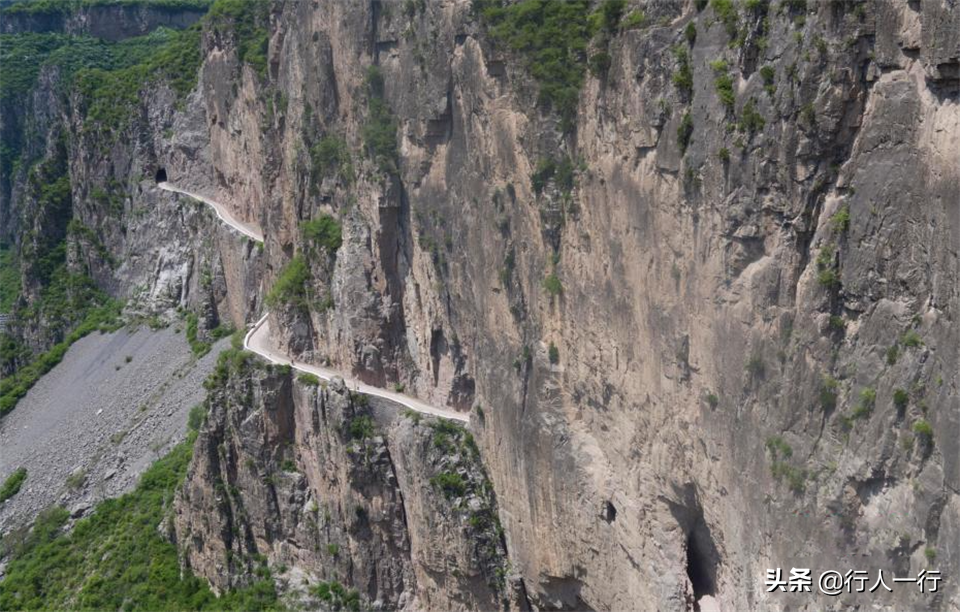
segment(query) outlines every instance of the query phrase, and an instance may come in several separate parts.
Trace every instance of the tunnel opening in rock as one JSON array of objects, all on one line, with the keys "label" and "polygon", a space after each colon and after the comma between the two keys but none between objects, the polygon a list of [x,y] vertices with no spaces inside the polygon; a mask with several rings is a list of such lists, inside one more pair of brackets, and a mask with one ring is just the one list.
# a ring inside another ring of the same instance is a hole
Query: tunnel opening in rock
[{"label": "tunnel opening in rock", "polygon": [[167,181],[167,174],[165,168],[161,167],[156,171],[155,179],[158,184]]},{"label": "tunnel opening in rock", "polygon": [[686,570],[693,589],[695,599],[698,600],[706,595],[715,595],[716,585],[717,553],[705,524],[700,523],[689,533],[686,544],[687,558]]}]

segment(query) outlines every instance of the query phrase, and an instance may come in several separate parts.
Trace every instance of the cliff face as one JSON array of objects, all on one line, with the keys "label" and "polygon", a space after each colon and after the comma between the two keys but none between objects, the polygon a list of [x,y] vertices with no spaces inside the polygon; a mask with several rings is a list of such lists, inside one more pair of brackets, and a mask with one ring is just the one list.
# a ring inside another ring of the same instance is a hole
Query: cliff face
[{"label": "cliff face", "polygon": [[[479,404],[478,441],[498,494],[510,555],[537,607],[624,608],[641,601],[676,610],[707,594],[733,609],[806,604],[808,597],[765,593],[766,567],[873,567],[914,575],[932,560],[941,569],[955,566],[958,520],[956,345],[958,62],[957,12],[938,3],[816,3],[734,12],[737,47],[718,8],[671,3],[647,7],[646,27],[619,30],[608,40],[609,66],[601,76],[587,75],[578,103],[574,132],[563,134],[557,113],[541,113],[523,58],[493,44],[469,2],[400,6],[287,3],[272,8],[268,80],[286,100],[265,131],[227,139],[216,127],[214,162],[243,214],[258,215],[268,236],[267,257],[274,274],[293,252],[310,253],[294,231],[298,221],[328,210],[342,214],[345,240],[334,262],[309,255],[316,295],[330,294],[336,307],[306,314],[296,307],[275,311],[287,347],[309,359],[328,359],[373,381],[401,381],[421,396],[466,407]],[[375,117],[367,66],[378,65],[385,101],[398,123],[397,173],[361,154],[364,130]],[[353,177],[338,172],[308,181],[309,151],[323,133],[343,139],[353,153]],[[247,69],[222,124],[252,125],[255,80]],[[555,179],[534,180],[543,158],[574,160],[572,186]],[[927,605],[929,596],[901,589],[889,599],[892,607]],[[239,175],[263,166],[262,194]],[[261,83],[257,95],[277,109],[279,96]],[[958,592],[949,586],[937,605],[956,608]],[[676,84],[685,64],[692,74],[688,89]],[[214,63],[230,57],[214,45]],[[211,94],[224,87],[204,78]]]},{"label": "cliff face", "polygon": [[138,4],[99,4],[83,5],[77,3],[75,10],[58,10],[53,8],[47,11],[14,10],[4,13],[0,29],[4,33],[34,32],[39,33],[60,33],[74,35],[86,35],[113,41],[145,34],[159,27],[180,28],[187,27],[198,21],[207,10],[203,7],[151,5],[149,1]]},{"label": "cliff face", "polygon": [[[420,3],[273,2],[260,20],[269,38],[262,70],[242,60],[244,42],[225,24],[204,26],[199,87],[181,110],[161,92],[143,104],[150,128],[126,134],[107,162],[88,146],[70,169],[77,179],[110,169],[147,178],[126,183],[132,206],[153,215],[133,234],[86,219],[113,253],[141,243],[147,260],[173,272],[129,264],[116,289],[193,287],[198,244],[208,247],[216,279],[210,309],[238,323],[251,319],[284,265],[299,254],[308,266],[307,302],[271,308],[282,346],[305,361],[328,362],[373,383],[402,385],[419,397],[472,410],[472,428],[497,499],[510,564],[536,608],[684,608],[709,595],[727,609],[848,606],[869,599],[765,592],[766,568],[868,569],[913,576],[930,565],[952,576],[960,563],[960,423],[957,382],[960,12],[947,2],[783,3],[651,3],[640,20],[628,21],[634,6],[583,54],[604,59],[585,75],[571,116],[546,108],[527,56],[491,36],[492,20],[465,0]],[[371,601],[483,607],[504,595],[482,586],[465,540],[431,540],[430,517],[452,511],[425,493],[423,429],[402,422],[352,450],[341,429],[357,408],[339,394],[313,390],[277,375],[230,380],[250,397],[216,396],[179,509],[178,527],[190,566],[222,588],[256,569],[226,556],[261,554],[323,580],[339,579]],[[199,237],[216,225],[197,209],[195,221],[147,181],[160,166],[175,183],[218,199],[265,230],[264,253],[221,236],[215,246]],[[960,609],[960,591],[947,580],[937,597],[897,588],[881,606]],[[338,217],[344,240],[334,256],[304,238],[300,224],[325,213]],[[334,504],[318,541],[309,523],[311,501]],[[150,301],[148,309],[192,301],[175,289],[173,302]],[[276,472],[284,459],[296,462],[297,473]],[[377,137],[395,135],[395,153]],[[240,493],[216,491],[217,478]],[[325,558],[328,542],[342,554]]]},{"label": "cliff face", "polygon": [[362,602],[394,608],[452,610],[493,609],[511,606],[506,561],[492,492],[471,437],[458,427],[399,415],[395,406],[369,405],[365,397],[350,393],[339,380],[325,388],[293,379],[289,373],[244,362],[241,354],[208,397],[209,415],[197,443],[194,460],[176,504],[176,532],[186,564],[221,589],[243,585],[269,565],[290,599],[313,606],[332,605],[329,588],[356,592]]}]

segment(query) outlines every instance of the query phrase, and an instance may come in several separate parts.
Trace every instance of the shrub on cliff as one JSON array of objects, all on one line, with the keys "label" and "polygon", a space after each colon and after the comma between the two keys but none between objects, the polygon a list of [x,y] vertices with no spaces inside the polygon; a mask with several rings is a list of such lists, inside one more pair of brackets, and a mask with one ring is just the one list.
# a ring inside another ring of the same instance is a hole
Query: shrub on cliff
[{"label": "shrub on cliff", "polygon": [[572,0],[561,2],[549,0],[521,0],[515,3],[504,4],[496,0],[475,0],[474,5],[478,9],[494,40],[521,54],[529,71],[539,86],[539,105],[556,110],[561,119],[562,128],[568,132],[575,122],[580,90],[583,82],[587,59],[587,46],[599,22],[608,23],[615,29],[623,9],[623,3],[607,2],[602,5],[597,18],[591,19],[590,3],[586,0]]},{"label": "shrub on cliff", "polygon": [[301,224],[301,229],[304,239],[324,248],[332,254],[335,254],[342,244],[342,229],[340,223],[333,217],[322,213],[319,217],[305,221]]},{"label": "shrub on cliff", "polygon": [[311,278],[309,268],[303,256],[298,254],[281,271],[266,298],[267,304],[271,307],[286,305],[301,307],[307,306],[307,284]]},{"label": "shrub on cliff", "polygon": [[368,101],[368,115],[362,129],[362,136],[366,152],[377,164],[381,171],[388,174],[396,174],[398,170],[398,155],[396,139],[397,124],[384,98],[384,78],[378,66],[370,66],[367,71],[366,82]]},{"label": "shrub on cliff", "polygon": [[23,483],[27,477],[27,469],[22,467],[13,472],[4,482],[0,490],[0,502],[5,501],[18,493]]}]

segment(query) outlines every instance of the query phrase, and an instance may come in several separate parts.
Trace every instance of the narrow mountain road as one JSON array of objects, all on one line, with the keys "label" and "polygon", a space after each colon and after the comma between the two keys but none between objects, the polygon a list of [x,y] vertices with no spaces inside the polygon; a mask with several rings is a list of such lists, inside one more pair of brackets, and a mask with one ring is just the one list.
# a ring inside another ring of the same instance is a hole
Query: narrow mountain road
[{"label": "narrow mountain road", "polygon": [[[275,364],[288,365],[296,370],[314,375],[323,380],[327,381],[336,376],[341,377],[349,388],[361,393],[389,400],[420,413],[465,423],[469,423],[469,416],[449,409],[437,407],[403,394],[388,391],[351,378],[337,371],[296,361],[276,349],[270,335],[269,313],[266,313],[246,334],[243,344],[244,348]],[[219,203],[207,198],[176,187],[167,182],[160,182],[157,186],[164,190],[185,195],[210,205],[223,222],[252,239],[263,242],[263,232],[252,225],[241,222],[227,209]]]},{"label": "narrow mountain road", "polygon": [[158,182],[158,187],[167,191],[182,194],[205,203],[212,207],[221,220],[244,235],[258,242],[264,242],[263,232],[254,225],[243,222],[236,218],[229,210],[219,203],[204,196],[197,194],[178,188],[167,182]]},{"label": "narrow mountain road", "polygon": [[255,353],[275,364],[288,365],[299,371],[309,373],[327,381],[336,376],[343,378],[348,388],[361,393],[393,401],[417,412],[467,423],[469,419],[468,415],[430,405],[417,399],[398,393],[385,390],[345,376],[339,372],[326,368],[295,361],[272,347],[270,329],[269,314],[265,314],[246,334],[243,345],[245,349]]}]

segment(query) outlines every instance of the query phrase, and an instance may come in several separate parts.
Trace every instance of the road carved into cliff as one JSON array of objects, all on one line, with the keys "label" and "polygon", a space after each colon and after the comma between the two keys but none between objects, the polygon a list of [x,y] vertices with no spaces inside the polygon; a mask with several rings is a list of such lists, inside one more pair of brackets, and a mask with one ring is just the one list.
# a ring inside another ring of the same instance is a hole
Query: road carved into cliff
[{"label": "road carved into cliff", "polygon": [[433,406],[414,398],[398,393],[388,391],[345,376],[341,373],[331,369],[295,361],[272,347],[268,312],[249,330],[244,339],[244,348],[275,364],[288,365],[294,369],[314,375],[323,380],[329,381],[336,376],[342,377],[348,388],[361,393],[393,401],[417,412],[467,423],[469,416],[450,410]]},{"label": "road carved into cliff", "polygon": [[[323,380],[328,381],[335,377],[341,377],[349,388],[360,393],[386,399],[420,413],[465,423],[469,423],[469,416],[455,411],[430,405],[413,397],[379,388],[348,377],[341,373],[331,369],[295,361],[289,356],[274,348],[270,332],[268,311],[250,329],[244,337],[243,348],[254,353],[271,363],[289,366],[296,370],[314,375]],[[185,195],[210,205],[216,212],[218,218],[231,227],[256,241],[263,242],[263,233],[253,225],[242,223],[223,205],[208,198],[176,187],[168,182],[160,182],[157,186],[164,190]]]},{"label": "road carved into cliff", "polygon": [[229,226],[246,236],[258,242],[264,242],[264,238],[261,230],[253,225],[241,221],[234,216],[231,211],[219,203],[204,196],[181,189],[174,186],[168,182],[159,182],[158,187],[164,190],[185,195],[189,197],[205,203],[212,207],[220,219]]}]

